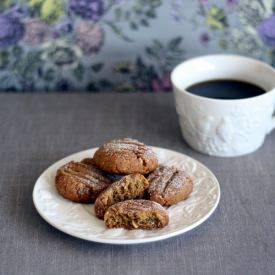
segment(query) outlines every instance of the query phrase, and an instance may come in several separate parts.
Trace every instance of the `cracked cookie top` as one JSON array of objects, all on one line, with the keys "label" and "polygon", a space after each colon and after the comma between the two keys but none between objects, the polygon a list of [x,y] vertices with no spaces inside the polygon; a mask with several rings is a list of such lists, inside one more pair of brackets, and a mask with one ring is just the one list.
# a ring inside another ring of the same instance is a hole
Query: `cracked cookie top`
[{"label": "cracked cookie top", "polygon": [[128,174],[137,173],[146,174],[156,169],[158,162],[157,157],[151,148],[147,147],[145,144],[133,139],[127,138],[122,139],[114,140],[104,144],[95,152],[94,159],[96,166],[105,171],[110,173],[123,174]]},{"label": "cracked cookie top", "polygon": [[111,183],[111,180],[105,176],[103,172],[93,166],[84,163],[71,161],[58,169],[55,180],[55,184],[58,191],[60,195],[75,202],[86,203],[92,203],[102,191],[106,189]]},{"label": "cracked cookie top", "polygon": [[192,192],[193,188],[193,183],[192,179],[185,171],[172,166],[173,167],[165,166],[161,165],[153,172],[148,176],[148,180],[150,184],[148,190],[150,200],[160,203],[162,205],[168,206],[176,203],[184,199]]}]

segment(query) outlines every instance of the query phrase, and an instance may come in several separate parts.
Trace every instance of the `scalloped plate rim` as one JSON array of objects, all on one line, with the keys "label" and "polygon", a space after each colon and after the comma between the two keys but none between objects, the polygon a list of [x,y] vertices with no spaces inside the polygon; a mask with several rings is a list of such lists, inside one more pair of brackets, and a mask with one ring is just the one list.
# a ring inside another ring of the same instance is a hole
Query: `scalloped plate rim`
[{"label": "scalloped plate rim", "polygon": [[52,164],[40,175],[36,181],[34,186],[32,195],[33,201],[35,208],[41,217],[48,223],[55,228],[62,232],[74,237],[84,240],[93,242],[106,244],[125,245],[148,243],[163,240],[177,236],[187,232],[195,228],[204,222],[213,214],[217,207],[220,201],[221,192],[219,182],[213,172],[203,164],[195,159],[189,156],[179,152],[161,147],[149,146],[153,149],[158,150],[162,150],[176,154],[181,155],[182,157],[190,159],[196,162],[203,168],[208,171],[212,178],[215,182],[218,193],[216,201],[211,210],[196,222],[182,229],[174,231],[174,232],[159,236],[158,235],[154,236],[138,238],[129,239],[125,240],[117,239],[113,239],[93,237],[86,237],[76,232],[72,232],[61,226],[55,223],[49,218],[46,215],[43,211],[39,208],[36,194],[36,190],[42,178],[49,173],[49,171],[53,169],[54,166],[60,165],[65,162],[71,160],[78,157],[78,156],[89,153],[88,152],[95,151],[98,147],[88,149],[77,152],[67,156],[57,161]]}]

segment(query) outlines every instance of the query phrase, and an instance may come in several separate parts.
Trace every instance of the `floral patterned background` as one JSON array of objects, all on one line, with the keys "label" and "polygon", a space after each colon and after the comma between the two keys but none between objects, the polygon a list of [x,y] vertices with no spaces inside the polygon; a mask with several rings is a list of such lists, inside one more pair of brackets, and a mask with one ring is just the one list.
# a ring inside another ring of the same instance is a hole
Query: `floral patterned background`
[{"label": "floral patterned background", "polygon": [[197,0],[191,1],[179,0],[65,0],[0,0],[0,90],[7,92],[87,91],[92,92],[103,91],[126,92],[142,91],[147,92],[172,90],[169,75],[172,68],[182,60],[201,54],[218,53],[236,53],[251,56],[265,61],[275,66],[275,0]]}]

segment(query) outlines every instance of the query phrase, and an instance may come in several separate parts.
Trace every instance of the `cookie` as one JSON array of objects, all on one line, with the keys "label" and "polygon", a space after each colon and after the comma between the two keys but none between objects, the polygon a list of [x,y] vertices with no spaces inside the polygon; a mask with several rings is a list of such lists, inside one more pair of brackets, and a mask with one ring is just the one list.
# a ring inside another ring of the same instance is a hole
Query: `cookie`
[{"label": "cookie", "polygon": [[143,196],[144,192],[148,187],[149,183],[143,175],[139,174],[133,174],[122,177],[122,179],[118,181],[113,183],[105,190],[98,196],[95,202],[95,213],[97,217],[103,219],[105,213],[108,208],[112,205],[118,202],[131,199],[140,198]]},{"label": "cookie", "polygon": [[85,158],[81,160],[81,163],[91,166],[96,167],[95,164],[94,159],[92,158]]},{"label": "cookie", "polygon": [[148,147],[144,144],[136,140],[128,138],[113,140],[103,145],[96,151],[94,155],[94,159],[96,166],[105,171],[110,173],[125,174],[130,174],[135,173],[146,174],[156,169],[158,162],[157,158],[155,154],[152,149]]},{"label": "cookie", "polygon": [[96,199],[100,192],[104,190],[111,184],[111,180],[104,176],[100,170],[84,163],[76,162],[72,161],[58,169],[55,180],[55,183],[58,193],[64,197],[72,201],[82,203],[92,203]]},{"label": "cookie", "polygon": [[116,174],[112,174],[99,169],[96,166],[93,158],[85,158],[80,162],[83,163],[89,166],[93,167],[93,169],[95,169],[98,173],[107,178],[112,182],[114,182],[119,180],[125,175]]},{"label": "cookie", "polygon": [[121,227],[127,229],[151,229],[162,228],[166,226],[169,221],[169,217],[167,212],[162,206],[155,202],[146,200],[128,200],[121,202],[117,203],[108,208],[104,216],[104,220],[105,224],[108,228],[119,228]]},{"label": "cookie", "polygon": [[193,182],[191,177],[187,175],[187,173],[183,170],[177,169],[176,167],[160,166],[154,171],[147,178],[150,184],[148,190],[150,200],[157,202],[162,205],[167,206],[174,204],[184,199],[192,192],[193,188]]}]

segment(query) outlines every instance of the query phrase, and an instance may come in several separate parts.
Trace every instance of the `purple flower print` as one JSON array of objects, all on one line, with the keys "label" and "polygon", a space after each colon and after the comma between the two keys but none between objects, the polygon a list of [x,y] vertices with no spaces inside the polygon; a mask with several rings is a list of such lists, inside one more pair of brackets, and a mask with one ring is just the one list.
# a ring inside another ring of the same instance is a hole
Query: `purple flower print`
[{"label": "purple flower print", "polygon": [[157,78],[153,78],[151,84],[153,91],[157,92],[162,91],[170,91],[171,89],[170,73],[166,73],[163,77],[162,79]]},{"label": "purple flower print", "polygon": [[24,26],[17,18],[13,18],[7,15],[4,15],[0,16],[0,27],[1,25],[0,32],[0,48],[6,48],[16,44],[21,40],[24,34]]},{"label": "purple flower print", "polygon": [[227,6],[231,7],[232,8],[233,8],[237,5],[239,1],[237,0],[227,0]]},{"label": "purple flower print", "polygon": [[82,50],[85,55],[89,55],[93,53],[96,53],[101,47],[103,43],[104,35],[104,33],[102,29],[99,24],[97,24],[89,22],[82,22],[76,27],[74,36],[75,42],[78,47],[82,49]]},{"label": "purple flower print", "polygon": [[63,21],[65,22],[62,22],[56,25],[55,30],[53,32],[53,37],[55,38],[59,38],[63,36],[65,36],[71,33],[72,33],[74,27],[73,23],[72,23],[68,21]]},{"label": "purple flower print", "polygon": [[182,0],[174,0],[173,2],[172,0],[171,7],[171,15],[174,21],[175,22],[177,23],[181,21],[182,19],[182,13],[181,15],[182,8],[184,4],[184,1]]},{"label": "purple flower print", "polygon": [[73,29],[73,24],[71,22],[65,21],[66,22],[61,22],[61,23],[57,25],[57,30],[60,32],[64,34],[69,33],[71,33]]},{"label": "purple flower print", "polygon": [[208,33],[205,32],[201,34],[200,37],[200,41],[202,45],[207,46],[210,40],[210,38],[208,34]]},{"label": "purple flower print", "polygon": [[38,45],[51,39],[51,34],[49,26],[44,22],[39,19],[33,18],[35,19],[30,19],[25,22],[25,29],[24,42],[31,45]]},{"label": "purple flower print", "polygon": [[208,4],[208,0],[199,0],[200,4],[204,6],[207,6]]},{"label": "purple flower print", "polygon": [[261,38],[266,45],[272,48],[275,48],[275,14],[261,22],[257,27],[258,33]]},{"label": "purple flower print", "polygon": [[104,5],[102,0],[70,0],[70,8],[75,14],[80,16],[85,19],[89,19],[95,22],[99,20],[103,14],[104,12]]}]

